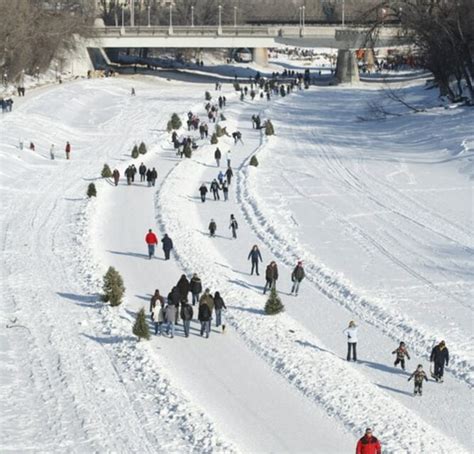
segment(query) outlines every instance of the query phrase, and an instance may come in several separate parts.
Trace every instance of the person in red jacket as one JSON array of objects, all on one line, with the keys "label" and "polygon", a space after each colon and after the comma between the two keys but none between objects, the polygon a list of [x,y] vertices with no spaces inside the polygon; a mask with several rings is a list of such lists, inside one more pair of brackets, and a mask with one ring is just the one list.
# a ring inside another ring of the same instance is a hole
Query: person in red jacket
[{"label": "person in red jacket", "polygon": [[145,240],[148,246],[148,249],[149,259],[153,259],[151,258],[154,257],[155,251],[155,247],[158,243],[158,240],[156,236],[152,231],[150,228],[145,238]]},{"label": "person in red jacket", "polygon": [[65,147],[66,159],[69,160],[70,158],[71,146],[69,142],[67,142]]},{"label": "person in red jacket", "polygon": [[371,428],[367,428],[364,436],[358,441],[356,450],[356,454],[381,454],[381,445],[378,439],[372,435],[372,431]]}]

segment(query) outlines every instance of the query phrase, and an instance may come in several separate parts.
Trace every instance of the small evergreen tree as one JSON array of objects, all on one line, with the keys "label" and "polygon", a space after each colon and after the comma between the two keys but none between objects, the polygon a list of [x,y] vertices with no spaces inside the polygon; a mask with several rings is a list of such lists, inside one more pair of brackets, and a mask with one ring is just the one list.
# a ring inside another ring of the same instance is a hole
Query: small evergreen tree
[{"label": "small evergreen tree", "polygon": [[214,132],[212,135],[211,140],[211,144],[217,144],[218,142],[218,138],[216,133]]},{"label": "small evergreen tree", "polygon": [[253,155],[250,160],[249,165],[257,167],[259,164],[259,163],[256,156],[254,155]]},{"label": "small evergreen tree", "polygon": [[135,322],[133,326],[133,331],[132,329],[133,334],[137,336],[139,341],[143,338],[147,340],[150,338],[149,330],[148,325],[146,320],[145,309],[141,308],[137,315]]},{"label": "small evergreen tree", "polygon": [[96,188],[94,183],[90,183],[88,186],[87,193],[88,198],[95,197],[97,196],[97,193]]},{"label": "small evergreen tree", "polygon": [[270,295],[265,305],[264,309],[266,314],[269,315],[274,315],[284,311],[284,306],[276,291],[275,287],[272,287],[271,290]]},{"label": "small evergreen tree", "polygon": [[102,170],[101,175],[104,178],[108,178],[112,177],[112,173],[110,167],[109,168],[108,164],[104,164],[104,166]]},{"label": "small evergreen tree", "polygon": [[224,135],[224,131],[222,127],[220,125],[216,125],[215,132],[217,136],[218,137],[222,137]]},{"label": "small evergreen tree", "polygon": [[191,158],[192,154],[192,149],[190,144],[188,143],[187,142],[183,149],[184,156],[187,158]]},{"label": "small evergreen tree", "polygon": [[226,118],[223,113],[220,113],[220,121],[226,121]]},{"label": "small evergreen tree", "polygon": [[233,86],[235,90],[236,91],[240,91],[241,89],[239,82],[234,82]]},{"label": "small evergreen tree", "polygon": [[269,120],[267,120],[265,124],[265,135],[270,136],[275,134],[273,125],[271,121]]},{"label": "small evergreen tree", "polygon": [[143,155],[147,153],[147,148],[144,142],[141,142],[138,148],[139,153]]},{"label": "small evergreen tree", "polygon": [[172,122],[170,119],[167,124],[167,132],[171,132],[173,129]]},{"label": "small evergreen tree", "polygon": [[178,115],[179,114],[173,113],[171,117],[170,124],[171,122],[171,129],[177,130],[181,128],[182,124],[182,123]]},{"label": "small evergreen tree", "polygon": [[205,94],[205,100],[207,101],[211,101],[212,97],[209,91],[206,91]]},{"label": "small evergreen tree", "polygon": [[106,273],[103,278],[103,288],[104,294],[102,298],[104,302],[110,302],[110,306],[117,306],[122,303],[122,299],[125,289],[122,277],[114,267],[110,267]]},{"label": "small evergreen tree", "polygon": [[137,158],[139,157],[139,150],[137,145],[135,144],[132,150],[131,154],[132,158],[136,159]]}]

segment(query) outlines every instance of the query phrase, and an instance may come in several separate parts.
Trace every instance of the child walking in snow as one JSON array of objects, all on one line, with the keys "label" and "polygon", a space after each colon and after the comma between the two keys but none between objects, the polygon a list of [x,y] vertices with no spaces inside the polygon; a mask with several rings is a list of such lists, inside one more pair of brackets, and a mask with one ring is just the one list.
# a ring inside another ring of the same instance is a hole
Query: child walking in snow
[{"label": "child walking in snow", "polygon": [[402,370],[405,370],[405,355],[408,360],[410,360],[410,357],[404,342],[400,342],[400,344],[398,348],[392,352],[392,354],[396,354],[396,359],[394,363],[395,368],[400,362]]},{"label": "child walking in snow", "polygon": [[422,366],[421,363],[408,379],[409,382],[413,377],[414,379],[414,395],[416,396],[417,394],[422,395],[422,390],[423,380],[429,381],[428,380],[427,376]]}]

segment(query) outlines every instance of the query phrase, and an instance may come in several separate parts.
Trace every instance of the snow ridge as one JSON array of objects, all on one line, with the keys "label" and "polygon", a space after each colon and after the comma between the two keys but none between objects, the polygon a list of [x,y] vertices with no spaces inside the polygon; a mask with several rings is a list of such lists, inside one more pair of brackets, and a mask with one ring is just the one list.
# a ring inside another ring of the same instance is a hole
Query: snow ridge
[{"label": "snow ridge", "polygon": [[[304,260],[307,279],[313,283],[325,296],[347,308],[365,322],[376,326],[397,342],[401,339],[408,340],[414,351],[418,354],[428,358],[436,338],[417,322],[403,314],[393,312],[385,306],[378,304],[376,300],[370,300],[358,294],[348,282],[320,263],[317,257],[302,247],[290,233],[272,221],[272,217],[268,215],[265,204],[258,196],[258,191],[256,186],[257,170],[248,165],[249,158],[241,166],[237,175],[237,196],[246,220],[255,233],[279,260],[290,266],[294,265],[297,260]],[[449,371],[457,378],[466,382],[471,386],[474,369],[469,358],[457,352],[464,350],[454,346],[451,350]],[[259,155],[259,162],[264,162],[267,151],[268,138],[262,136],[261,144],[254,152]]]},{"label": "snow ridge", "polygon": [[[266,317],[261,309],[255,307],[255,293],[247,283],[238,279],[209,238],[189,225],[199,224],[199,214],[195,204],[183,209],[183,193],[190,197],[195,194],[206,164],[213,161],[202,158],[206,150],[210,151],[210,147],[204,147],[197,154],[202,162],[191,159],[184,160],[171,171],[159,190],[156,201],[157,222],[163,231],[173,232],[176,257],[186,274],[198,273],[206,286],[221,291],[227,301],[229,309],[227,318],[232,326],[252,349],[272,365],[273,369],[282,375],[300,391],[325,410],[330,416],[340,421],[348,429],[355,433],[368,424],[374,426],[376,431],[384,434],[384,444],[387,452],[461,452],[466,451],[453,440],[446,437],[378,388],[375,384],[369,383],[363,375],[330,352],[323,348],[321,341],[284,313],[274,317]],[[334,386],[334,377],[338,378],[338,386]]]}]

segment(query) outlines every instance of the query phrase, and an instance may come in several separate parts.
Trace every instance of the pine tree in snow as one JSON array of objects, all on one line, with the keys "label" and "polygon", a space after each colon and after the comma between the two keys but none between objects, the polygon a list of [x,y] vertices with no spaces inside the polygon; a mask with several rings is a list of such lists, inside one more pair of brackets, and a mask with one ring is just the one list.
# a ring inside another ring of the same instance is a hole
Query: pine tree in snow
[{"label": "pine tree in snow", "polygon": [[148,326],[146,319],[145,310],[144,308],[141,308],[137,315],[135,322],[133,326],[133,334],[137,336],[139,341],[143,338],[148,340],[150,337]]},{"label": "pine tree in snow", "polygon": [[109,267],[109,268],[103,279],[103,292],[104,290],[103,301],[106,302],[110,302],[110,306],[117,306],[121,304],[123,295],[125,291],[124,283],[122,278],[118,272],[114,267]]},{"label": "pine tree in snow", "polygon": [[137,145],[135,144],[132,150],[131,154],[132,158],[136,159],[137,158],[139,157],[139,150]]},{"label": "pine tree in snow", "polygon": [[101,175],[104,178],[108,178],[112,177],[112,173],[110,167],[109,168],[108,164],[104,164],[104,166],[102,170]]},{"label": "pine tree in snow", "polygon": [[269,120],[267,120],[265,126],[265,135],[270,136],[275,134],[273,125],[271,121]]},{"label": "pine tree in snow", "polygon": [[143,155],[147,153],[147,148],[144,142],[141,142],[138,148],[139,154],[142,154]]},{"label": "pine tree in snow", "polygon": [[218,138],[216,133],[213,133],[211,139],[211,144],[217,144],[218,142]]},{"label": "pine tree in snow", "polygon": [[249,165],[257,167],[259,164],[259,163],[256,156],[254,155],[253,155],[250,160]]},{"label": "pine tree in snow", "polygon": [[274,315],[284,311],[284,306],[276,291],[276,290],[273,286],[271,289],[270,295],[265,305],[264,309],[266,314],[269,315]]},{"label": "pine tree in snow", "polygon": [[95,197],[97,196],[97,193],[96,188],[94,183],[90,183],[88,186],[87,193],[88,198]]}]

